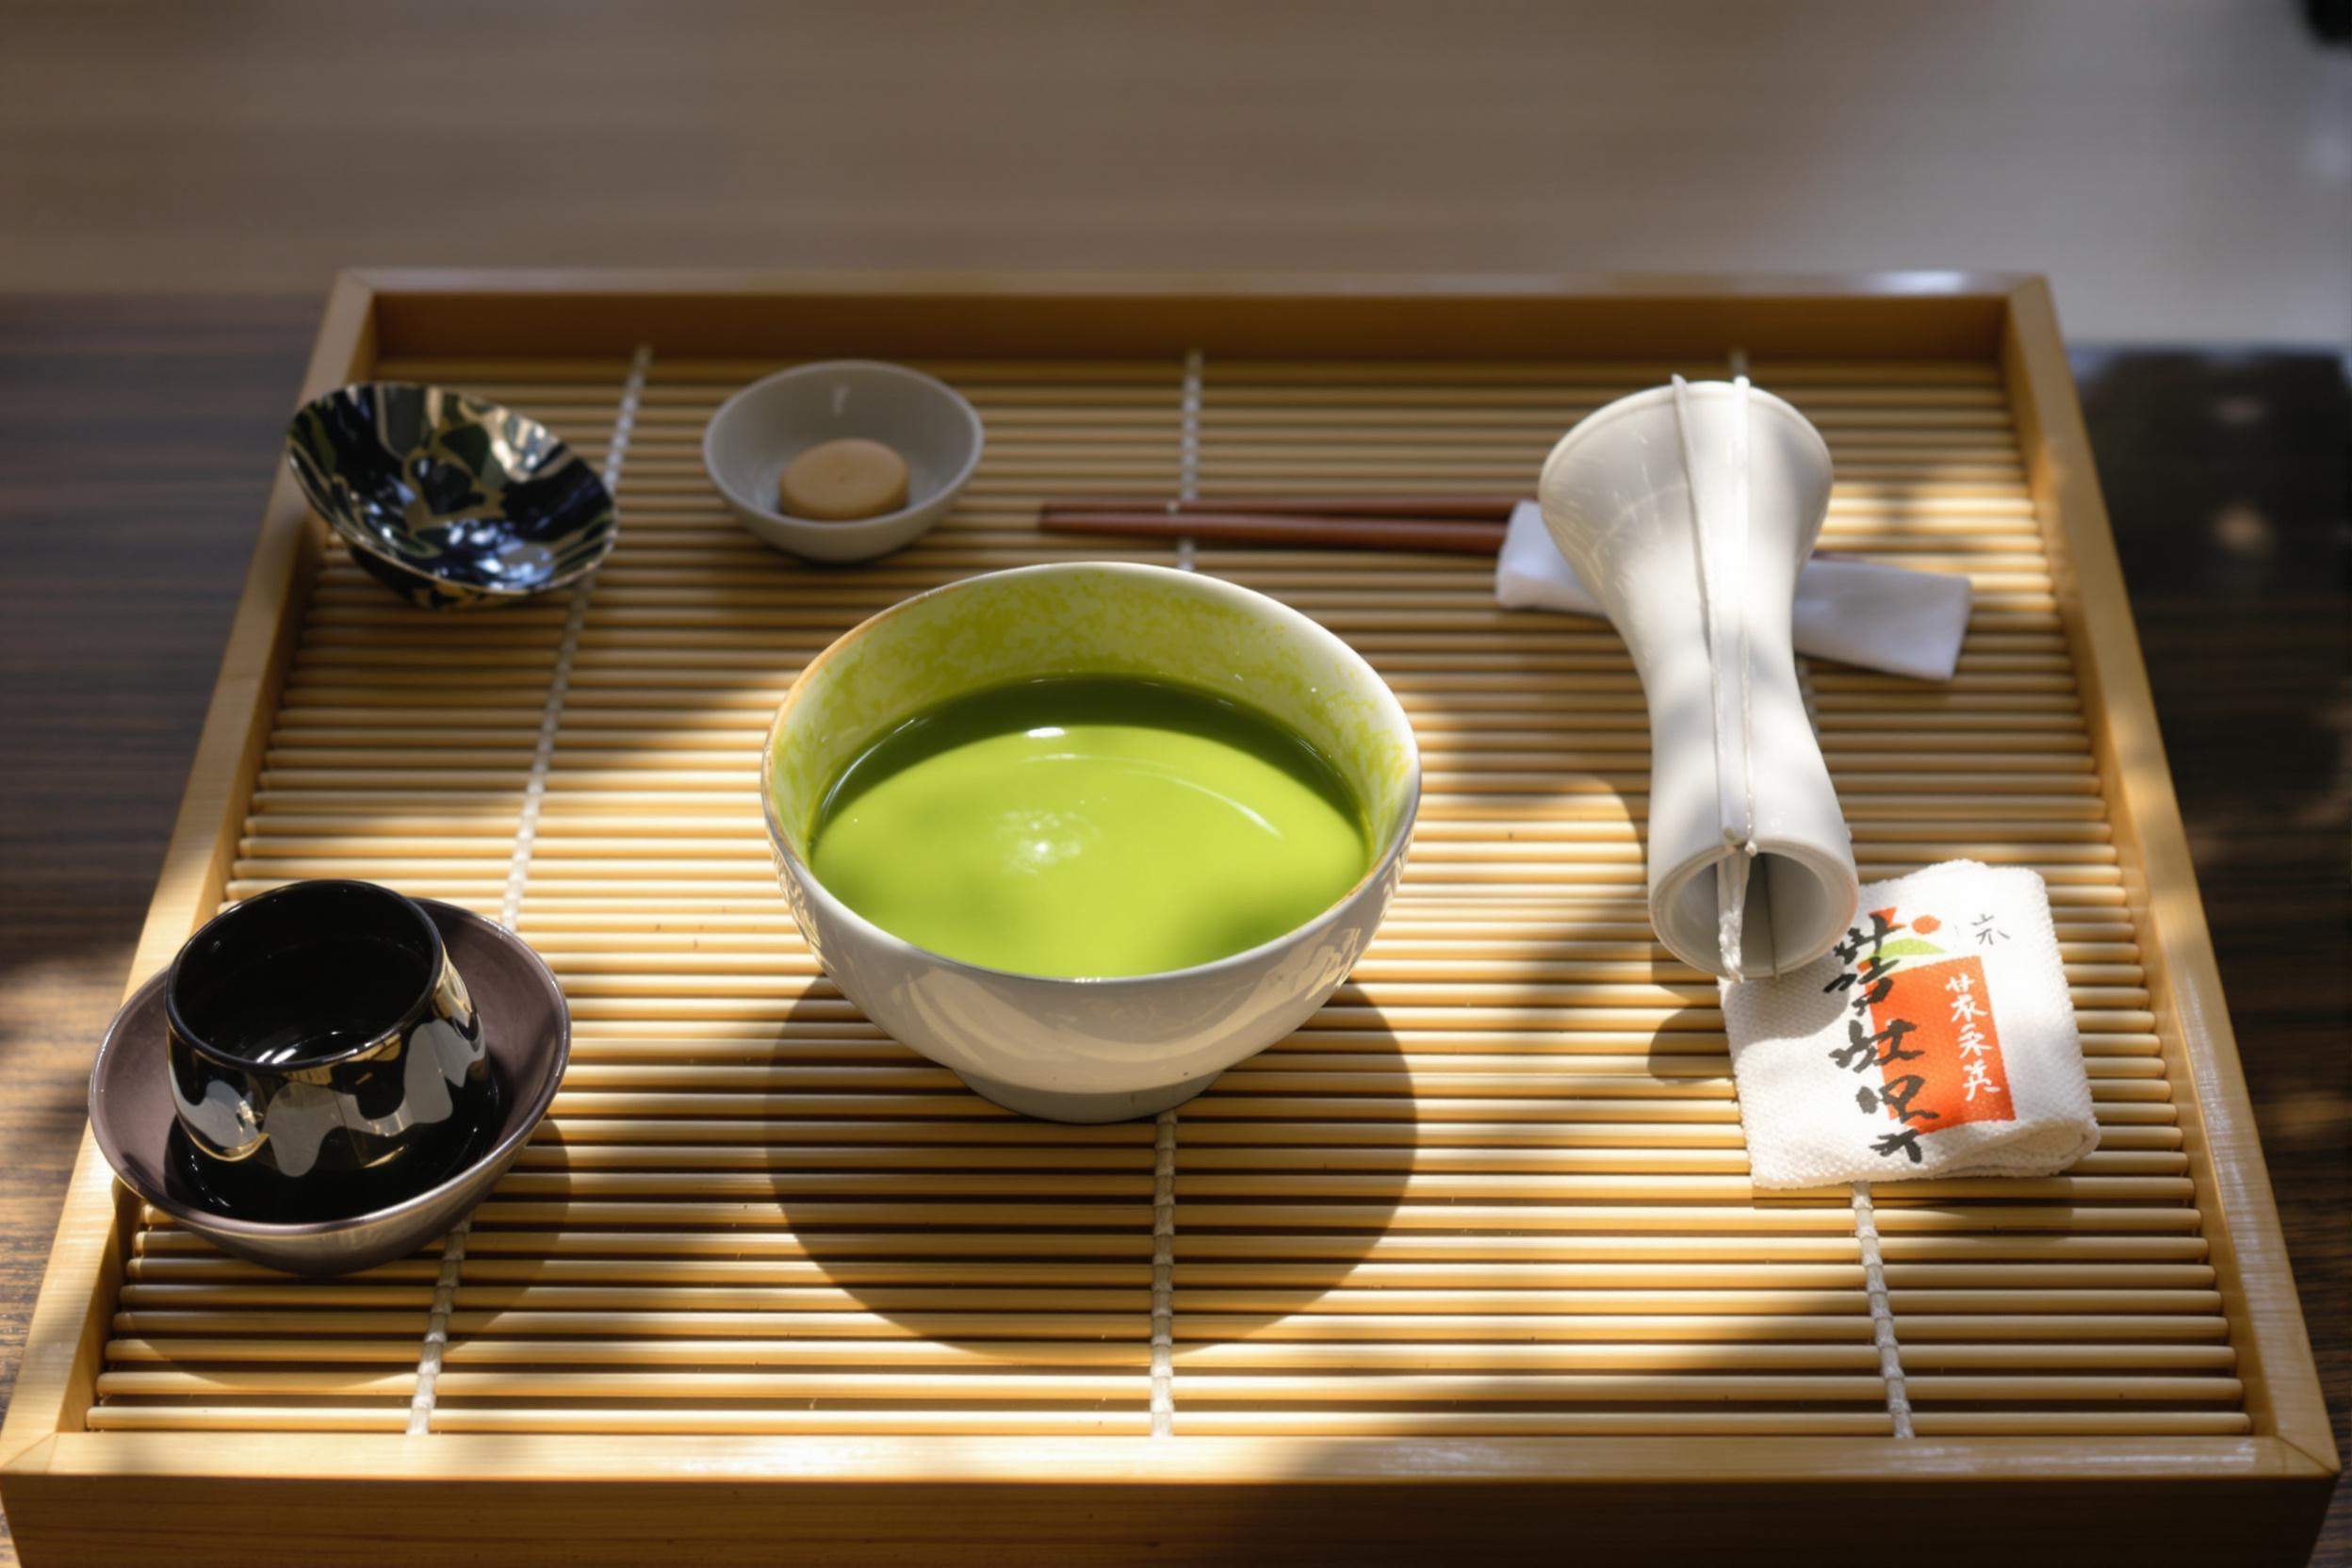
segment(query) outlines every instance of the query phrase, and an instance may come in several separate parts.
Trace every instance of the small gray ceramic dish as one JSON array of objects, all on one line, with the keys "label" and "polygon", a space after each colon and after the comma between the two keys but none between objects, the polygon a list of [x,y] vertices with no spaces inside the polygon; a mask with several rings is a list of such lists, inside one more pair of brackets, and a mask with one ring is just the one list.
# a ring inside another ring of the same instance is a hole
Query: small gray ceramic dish
[{"label": "small gray ceramic dish", "polygon": [[311,505],[348,546],[357,565],[412,602],[425,608],[489,608],[514,603],[572,584],[596,568],[615,545],[618,524],[612,497],[599,476],[548,428],[503,407],[445,387],[401,383],[367,383],[328,393],[297,412],[286,433],[287,461]]},{"label": "small gray ceramic dish", "polygon": [[512,1163],[552,1102],[568,1056],[568,1014],[559,984],[534,952],[506,929],[457,906],[422,899],[416,901],[439,929],[449,956],[463,976],[480,1016],[490,1062],[505,1087],[498,1124],[477,1139],[477,1151],[458,1170],[425,1190],[385,1205],[338,1218],[277,1221],[229,1215],[192,1188],[182,1168],[165,1043],[167,970],[142,986],[116,1017],[98,1051],[90,1084],[92,1134],[116,1174],[140,1198],[228,1252],[285,1271],[316,1276],[350,1272],[412,1253],[450,1230],[485,1197]]},{"label": "small gray ceramic dish", "polygon": [[[843,359],[804,365],[759,381],[732,396],[710,419],[704,437],[705,468],[731,510],[761,541],[788,553],[823,562],[871,560],[908,545],[945,517],[980,461],[985,444],[982,421],[966,399],[934,377],[894,364]],[[775,506],[781,472],[799,453],[824,442],[847,436],[880,441],[899,452],[908,469],[908,504],[893,513],[850,521],[814,521],[780,513]]]}]

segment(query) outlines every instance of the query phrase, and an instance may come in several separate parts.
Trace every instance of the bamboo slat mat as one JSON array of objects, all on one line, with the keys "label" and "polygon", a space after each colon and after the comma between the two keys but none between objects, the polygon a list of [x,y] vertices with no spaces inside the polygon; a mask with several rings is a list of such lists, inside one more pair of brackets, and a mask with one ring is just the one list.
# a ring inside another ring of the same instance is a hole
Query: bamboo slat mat
[{"label": "bamboo slat mat", "polygon": [[[651,361],[383,364],[380,374],[459,383],[544,417],[621,475],[622,544],[580,598],[487,616],[427,616],[396,603],[332,549],[318,577],[227,891],[236,898],[299,876],[365,876],[510,919],[563,976],[577,1020],[573,1067],[550,1119],[462,1239],[347,1281],[297,1282],[223,1258],[150,1212],[136,1235],[89,1427],[127,1429],[1152,1434],[2232,1434],[2249,1430],[2139,964],[2139,947],[2003,385],[1989,364],[1756,363],[1753,373],[1822,427],[1839,472],[1824,547],[1974,577],[1978,605],[1956,680],[1942,688],[1824,664],[1809,672],[1819,723],[1867,879],[1957,855],[2035,868],[2050,884],[2102,1125],[2102,1148],[2064,1177],[1753,1197],[1713,987],[1659,950],[1643,921],[1639,824],[1648,760],[1638,683],[1603,623],[1495,610],[1488,562],[1457,557],[1049,544],[1033,528],[1040,498],[1079,494],[1524,490],[1555,437],[1599,402],[1708,364],[943,363],[988,424],[988,458],[949,523],[897,558],[840,571],[793,564],[727,517],[700,469],[701,426],[723,397],[776,364]],[[1401,896],[1355,976],[1308,1026],[1157,1122],[1072,1129],[1003,1114],[865,1022],[818,972],[775,885],[755,788],[760,740],[794,672],[841,630],[909,593],[965,575],[1040,560],[1109,557],[1193,564],[1298,604],[1364,651],[1414,716],[1428,789]],[[420,1391],[423,1340],[438,1319],[448,1353]]]}]

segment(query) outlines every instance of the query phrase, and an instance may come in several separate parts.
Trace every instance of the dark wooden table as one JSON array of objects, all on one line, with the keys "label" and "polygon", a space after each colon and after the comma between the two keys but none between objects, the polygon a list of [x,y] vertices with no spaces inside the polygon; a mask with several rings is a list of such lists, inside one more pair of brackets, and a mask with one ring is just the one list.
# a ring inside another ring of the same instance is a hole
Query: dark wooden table
[{"label": "dark wooden table", "polygon": [[[0,299],[0,1389],[11,1377],[80,1130],[89,1054],[122,988],[318,308],[312,299],[49,300]],[[2091,427],[2309,1321],[2344,1448],[2352,1393],[2352,1034],[2347,1033],[2347,831],[2352,828],[2352,676],[2346,621],[2352,411],[2338,359],[2325,354],[2090,354],[2078,358]],[[2352,1568],[2352,1489],[2345,1490],[2314,1562]]]}]

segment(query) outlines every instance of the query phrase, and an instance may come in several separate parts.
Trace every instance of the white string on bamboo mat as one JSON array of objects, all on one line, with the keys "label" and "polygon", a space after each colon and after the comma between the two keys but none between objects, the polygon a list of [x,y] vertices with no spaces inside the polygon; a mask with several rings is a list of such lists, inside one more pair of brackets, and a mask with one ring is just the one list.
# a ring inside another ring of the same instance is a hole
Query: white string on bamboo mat
[{"label": "white string on bamboo mat", "polygon": [[470,1227],[470,1214],[445,1239],[442,1262],[417,1365],[407,1429],[409,1436],[423,1436],[431,1432],[439,1375],[447,1348],[449,1316],[462,1272],[466,1244]]},{"label": "white string on bamboo mat", "polygon": [[1173,1107],[1156,1117],[1155,1140],[1152,1273],[1151,1321],[1151,1434],[1156,1438],[1172,1435],[1173,1396],[1172,1382],[1172,1282],[1177,1112]]},{"label": "white string on bamboo mat", "polygon": [[[1850,1199],[1864,1267],[1867,1293],[1893,1434],[1897,1438],[1914,1437],[1912,1413],[1884,1269],[1873,1203],[1867,1182],[1857,1182],[1851,1184]],[[1820,727],[1816,695],[1807,660],[1800,656],[1794,662],[1803,706],[1818,735]]]},{"label": "white string on bamboo mat", "polygon": [[[1874,1205],[1867,1182],[1852,1183],[1849,1196],[1864,1268],[1866,1291],[1892,1432],[1897,1439],[1915,1437],[1911,1405],[1885,1275],[1881,1244],[1875,1222]],[[1805,710],[1818,736],[1820,729],[1817,697],[1808,660],[1800,655],[1794,661],[1798,688]],[[1743,374],[1747,364],[1744,352],[1734,351],[1733,364]]]},{"label": "white string on bamboo mat", "polygon": [[[1152,1277],[1151,1317],[1151,1434],[1155,1437],[1171,1436],[1173,1410],[1172,1324],[1172,1285],[1175,1165],[1178,1110],[1173,1107],[1157,1115],[1155,1132]],[[1187,502],[1198,498],[1200,430],[1204,377],[1204,354],[1194,349],[1186,353],[1184,369],[1179,455],[1179,498]],[[1197,542],[1188,534],[1178,539],[1176,564],[1180,570],[1197,571]]]},{"label": "white string on bamboo mat", "polygon": [[[571,671],[596,580],[593,572],[572,590],[570,605],[559,645],[520,812],[499,921],[510,929],[515,925],[530,872],[553,751],[561,725]],[[601,473],[607,491],[616,490],[651,358],[650,345],[639,345],[629,370]]]},{"label": "white string on bamboo mat", "polygon": [[1867,1182],[1854,1182],[1850,1188],[1873,1327],[1873,1343],[1877,1348],[1893,1437],[1907,1440],[1915,1435],[1911,1405],[1887,1290],[1872,1198]]},{"label": "white string on bamboo mat", "polygon": [[[571,669],[583,629],[596,577],[592,572],[572,590],[570,605],[562,633],[518,820],[498,922],[512,931],[517,923],[530,872],[555,744],[560,731]],[[448,1338],[448,1321],[460,1279],[471,1217],[469,1214],[448,1235],[416,1370],[407,1429],[411,1436],[430,1433]],[[640,344],[630,362],[600,474],[607,490],[615,494],[652,357],[650,344]]]}]

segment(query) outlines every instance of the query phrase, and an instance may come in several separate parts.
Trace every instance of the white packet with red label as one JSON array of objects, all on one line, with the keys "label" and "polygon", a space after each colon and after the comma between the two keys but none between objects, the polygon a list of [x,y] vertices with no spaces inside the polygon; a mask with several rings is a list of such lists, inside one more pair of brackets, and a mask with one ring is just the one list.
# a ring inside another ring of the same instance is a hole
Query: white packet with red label
[{"label": "white packet with red label", "polygon": [[2073,1007],[2042,880],[2032,871],[1952,860],[1901,878],[1865,885],[1854,926],[1832,953],[1800,972],[1723,987],[1723,1002],[1755,1187],[1765,1190],[1945,1176],[2042,1176],[2062,1170],[2097,1147],[2098,1133]]}]

